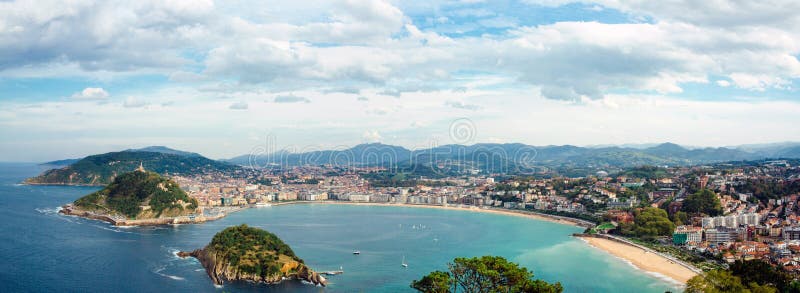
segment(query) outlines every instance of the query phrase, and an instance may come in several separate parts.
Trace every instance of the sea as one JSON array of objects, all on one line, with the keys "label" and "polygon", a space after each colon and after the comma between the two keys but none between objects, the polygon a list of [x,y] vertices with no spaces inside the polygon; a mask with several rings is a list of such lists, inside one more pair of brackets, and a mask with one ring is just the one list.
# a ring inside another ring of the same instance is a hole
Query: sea
[{"label": "sea", "polygon": [[[561,282],[567,292],[677,292],[682,290],[681,286],[661,276],[636,269],[630,263],[597,249],[569,235],[584,230],[578,227],[514,216],[462,211],[406,207],[305,204],[253,208],[234,213],[220,220],[201,224],[149,227],[115,227],[103,222],[58,214],[59,207],[99,188],[95,187],[56,186],[34,186],[19,184],[26,178],[42,172],[44,168],[35,164],[0,163],[0,292],[348,292],[413,292],[408,284],[434,270],[446,270],[448,262],[455,258],[488,255],[502,256],[532,270],[536,277],[551,282]],[[175,257],[177,251],[189,251],[205,246],[216,233],[227,227],[244,224],[269,230],[285,241],[306,264],[317,271],[344,270],[343,274],[328,277],[329,285],[324,288],[296,281],[286,281],[276,285],[233,283],[215,286],[196,259]],[[400,266],[404,259],[408,267]]]}]

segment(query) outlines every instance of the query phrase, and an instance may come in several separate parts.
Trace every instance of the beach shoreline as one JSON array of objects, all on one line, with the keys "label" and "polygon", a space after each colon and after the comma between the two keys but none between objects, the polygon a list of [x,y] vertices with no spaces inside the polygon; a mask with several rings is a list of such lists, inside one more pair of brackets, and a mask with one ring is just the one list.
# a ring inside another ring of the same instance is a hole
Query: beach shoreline
[{"label": "beach shoreline", "polygon": [[699,270],[677,260],[672,260],[646,247],[635,246],[613,238],[607,237],[600,237],[584,235],[573,235],[577,238],[582,240],[591,246],[628,262],[638,269],[647,272],[656,273],[667,277],[679,283],[684,284],[690,279],[698,274]]},{"label": "beach shoreline", "polygon": [[[611,236],[599,237],[595,235],[573,234],[576,238],[580,239],[590,246],[615,256],[628,262],[638,269],[647,272],[659,274],[679,283],[684,284],[692,277],[700,270],[687,268],[687,264],[680,264],[648,248],[635,246],[616,239],[607,239]],[[382,203],[354,202],[338,201],[289,201],[270,203],[270,206],[275,206],[303,204],[341,205],[421,208],[475,212],[519,217],[577,227],[593,227],[594,224],[583,220],[553,215],[544,214],[528,211],[493,208],[481,208],[473,206],[459,205],[438,205],[416,204]],[[140,226],[177,224],[171,221],[167,222],[161,219],[147,221],[123,222],[110,221],[110,218],[100,218],[71,210],[63,207],[60,213],[108,222],[116,226]],[[188,223],[198,224],[219,219],[234,212],[255,207],[249,207],[226,212],[219,217]]]},{"label": "beach shoreline", "polygon": [[[622,240],[603,235],[605,237],[591,236],[583,234],[575,234],[576,238],[580,239],[588,245],[626,261],[639,270],[661,276],[677,283],[684,284],[701,271],[678,260],[668,258],[648,248],[632,245]],[[522,211],[492,208],[480,208],[472,206],[409,204],[368,203],[331,201],[291,201],[272,204],[276,205],[305,204],[329,204],[375,206],[386,206],[439,209],[488,213],[529,218],[529,219],[545,221],[578,227],[586,227],[586,221],[558,216]]]}]

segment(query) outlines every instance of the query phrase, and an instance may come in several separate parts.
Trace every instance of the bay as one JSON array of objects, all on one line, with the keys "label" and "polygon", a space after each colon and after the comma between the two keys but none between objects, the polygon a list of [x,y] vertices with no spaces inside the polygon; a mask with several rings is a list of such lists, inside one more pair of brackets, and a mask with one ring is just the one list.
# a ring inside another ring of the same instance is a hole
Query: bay
[{"label": "bay", "polygon": [[[520,217],[464,211],[382,206],[303,204],[250,209],[233,214],[221,220],[198,225],[119,228],[102,222],[59,215],[56,208],[98,188],[91,187],[19,185],[22,180],[42,171],[41,167],[32,164],[0,163],[0,284],[0,292],[248,292],[252,291],[295,292],[410,292],[409,283],[434,270],[445,270],[447,262],[454,258],[487,255],[503,256],[534,271],[536,277],[563,284],[566,292],[659,292],[680,290],[677,284],[638,270],[627,263],[570,236],[582,228]],[[193,259],[181,259],[173,255],[177,250],[192,250],[206,245],[215,233],[230,225],[246,224],[268,230],[278,235],[311,267],[319,271],[344,269],[344,274],[330,277],[328,288],[315,287],[297,282],[286,282],[276,285],[226,284],[220,288],[213,285],[198,262]],[[400,265],[403,257],[408,264],[406,269]],[[361,255],[353,255],[352,250],[361,250]]]}]

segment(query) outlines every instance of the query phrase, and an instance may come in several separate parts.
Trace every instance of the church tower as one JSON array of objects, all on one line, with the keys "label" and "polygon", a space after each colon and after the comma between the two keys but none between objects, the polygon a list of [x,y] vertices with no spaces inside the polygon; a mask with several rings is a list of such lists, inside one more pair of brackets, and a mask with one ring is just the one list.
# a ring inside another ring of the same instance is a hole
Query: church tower
[{"label": "church tower", "polygon": [[146,172],[143,166],[143,164],[140,160],[140,166],[134,171],[141,172]]}]

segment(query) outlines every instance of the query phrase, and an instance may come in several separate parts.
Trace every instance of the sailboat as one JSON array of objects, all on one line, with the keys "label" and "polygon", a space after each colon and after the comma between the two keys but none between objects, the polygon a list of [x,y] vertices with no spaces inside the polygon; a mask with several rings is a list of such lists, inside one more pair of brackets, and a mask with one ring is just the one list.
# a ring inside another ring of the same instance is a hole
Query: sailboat
[{"label": "sailboat", "polygon": [[402,259],[401,266],[404,267],[408,267],[408,265],[405,261],[405,256],[403,256],[403,261]]}]

